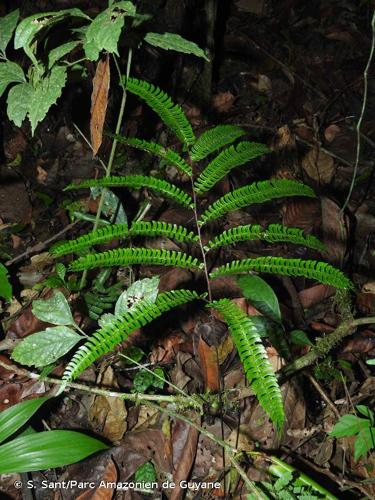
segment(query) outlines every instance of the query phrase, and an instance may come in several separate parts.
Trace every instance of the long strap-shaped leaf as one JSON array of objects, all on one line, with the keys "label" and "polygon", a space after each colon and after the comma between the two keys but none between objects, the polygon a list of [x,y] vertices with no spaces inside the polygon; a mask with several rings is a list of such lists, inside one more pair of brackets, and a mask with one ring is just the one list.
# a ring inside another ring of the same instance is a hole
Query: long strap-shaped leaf
[{"label": "long strap-shaped leaf", "polygon": [[300,245],[317,250],[322,251],[326,248],[323,243],[315,237],[311,235],[305,235],[302,229],[283,226],[279,224],[270,224],[267,228],[263,228],[259,225],[248,225],[238,226],[223,232],[207,243],[205,249],[206,251],[226,245],[230,245],[242,241],[259,240],[263,240],[270,243],[283,242]]},{"label": "long strap-shaped leaf", "polygon": [[199,161],[205,158],[210,154],[224,146],[233,142],[238,138],[245,135],[245,131],[238,126],[230,125],[219,125],[204,132],[197,140],[190,152],[190,158],[194,161]]},{"label": "long strap-shaped leaf", "polygon": [[169,164],[174,166],[186,174],[190,177],[192,176],[192,170],[189,164],[178,154],[173,150],[164,148],[163,146],[154,142],[150,142],[145,140],[141,140],[136,138],[131,138],[118,135],[114,135],[111,137],[116,138],[117,141],[125,144],[140,150],[142,150],[159,157],[166,161]]},{"label": "long strap-shaped leaf", "polygon": [[99,357],[113,350],[116,346],[127,338],[133,331],[146,325],[156,318],[160,316],[165,312],[173,308],[199,298],[199,296],[196,292],[187,290],[176,290],[160,294],[155,303],[150,303],[146,301],[140,302],[133,310],[122,315],[116,318],[113,323],[96,331],[90,339],[82,346],[77,351],[67,366],[63,378],[67,383],[76,378]]},{"label": "long strap-shaped leaf", "polygon": [[67,254],[80,251],[95,245],[109,241],[122,238],[128,238],[137,236],[154,237],[164,237],[182,242],[197,242],[198,236],[192,232],[189,232],[185,227],[160,221],[136,221],[130,228],[125,224],[116,224],[107,226],[88,233],[76,239],[60,242],[56,244],[50,249],[50,253],[55,257],[60,257]]},{"label": "long strap-shaped leaf", "polygon": [[220,276],[251,272],[251,271],[278,274],[289,276],[300,276],[313,279],[325,284],[342,289],[352,289],[353,285],[343,272],[335,268],[331,265],[327,263],[313,260],[308,260],[267,256],[233,261],[221,266],[210,274],[211,279]]},{"label": "long strap-shaped leaf", "polygon": [[233,146],[233,145],[223,151],[215,158],[211,161],[199,176],[195,182],[195,188],[197,193],[200,194],[208,191],[234,168],[244,164],[257,157],[269,152],[269,149],[264,144],[245,141]]},{"label": "long strap-shaped leaf", "polygon": [[190,123],[186,117],[180,105],[174,103],[168,95],[159,88],[148,82],[139,80],[134,78],[128,78],[125,83],[127,90],[141,98],[159,115],[162,120],[176,135],[182,142],[189,146],[194,144],[196,140]]},{"label": "long strap-shaped leaf", "polygon": [[136,175],[131,175],[127,176],[115,176],[103,177],[99,179],[92,179],[84,181],[78,184],[71,184],[66,187],[65,190],[81,189],[95,187],[126,187],[134,189],[148,188],[189,208],[193,208],[193,203],[192,199],[188,194],[172,184],[164,180],[148,176]]},{"label": "long strap-shaped leaf", "polygon": [[202,268],[203,264],[197,259],[192,257],[186,253],[159,249],[139,248],[120,248],[111,250],[105,252],[85,255],[72,262],[69,267],[69,271],[74,272],[92,269],[99,267],[103,267],[126,266],[139,264],[150,265],[172,266],[193,269]]},{"label": "long strap-shaped leaf", "polygon": [[246,376],[250,383],[259,402],[274,424],[277,430],[281,431],[284,424],[285,418],[281,392],[275,375],[262,342],[255,323],[235,304],[228,299],[222,299],[217,301],[212,302],[207,306],[215,309],[222,314],[224,319],[228,325],[233,340],[240,357]]},{"label": "long strap-shaped leaf", "polygon": [[231,211],[238,210],[249,205],[263,203],[278,198],[293,196],[299,196],[316,197],[313,191],[310,187],[296,181],[287,179],[277,179],[269,181],[263,181],[254,183],[235,190],[225,195],[209,206],[207,210],[201,215],[200,225],[220,217]]}]

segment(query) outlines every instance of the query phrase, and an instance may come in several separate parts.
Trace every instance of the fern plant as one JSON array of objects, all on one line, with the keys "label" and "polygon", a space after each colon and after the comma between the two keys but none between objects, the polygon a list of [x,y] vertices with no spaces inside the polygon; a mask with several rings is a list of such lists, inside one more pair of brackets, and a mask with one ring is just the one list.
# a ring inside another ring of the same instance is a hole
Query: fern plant
[{"label": "fern plant", "polygon": [[[135,309],[120,316],[94,333],[76,352],[65,370],[64,379],[67,383],[78,377],[85,369],[101,356],[111,351],[134,330],[143,326],[170,309],[197,299],[206,300],[208,308],[215,309],[227,324],[242,363],[246,376],[260,403],[278,430],[282,429],[285,420],[281,392],[255,324],[239,307],[228,299],[213,300],[209,281],[219,276],[253,272],[305,277],[342,289],[350,289],[352,285],[349,279],[339,270],[324,262],[277,256],[249,258],[229,262],[213,270],[209,268],[209,255],[215,250],[245,241],[262,240],[268,243],[281,243],[304,246],[320,252],[325,246],[314,236],[304,234],[301,229],[272,224],[265,228],[258,225],[243,225],[224,231],[204,243],[202,233],[203,227],[233,211],[252,205],[289,197],[315,197],[314,191],[309,187],[291,179],[273,179],[253,183],[229,192],[201,210],[202,200],[201,195],[207,196],[207,192],[232,170],[268,152],[266,145],[247,141],[235,142],[246,134],[240,127],[229,125],[220,125],[205,132],[197,139],[181,107],[173,102],[162,90],[149,83],[129,77],[124,83],[128,91],[143,99],[157,114],[182,143],[182,154],[156,143],[134,138],[114,136],[117,141],[157,156],[190,177],[191,187],[189,192],[162,179],[148,176],[133,175],[102,178],[69,185],[67,190],[95,187],[125,186],[135,190],[146,189],[182,205],[195,221],[195,228],[191,229],[161,221],[138,221],[130,225],[112,225],[96,230],[70,241],[58,243],[51,248],[52,255],[60,257],[69,253],[77,253],[81,255],[70,263],[69,270],[73,272],[138,264],[172,266],[194,269],[205,274],[207,285],[207,299],[193,291],[176,290],[160,294],[155,303],[140,302]],[[185,244],[196,244],[200,253],[199,258],[190,253],[132,246],[134,237],[166,237]],[[93,250],[94,246],[114,239],[126,241],[125,246],[102,252]],[[196,176],[197,162],[212,157]]]}]

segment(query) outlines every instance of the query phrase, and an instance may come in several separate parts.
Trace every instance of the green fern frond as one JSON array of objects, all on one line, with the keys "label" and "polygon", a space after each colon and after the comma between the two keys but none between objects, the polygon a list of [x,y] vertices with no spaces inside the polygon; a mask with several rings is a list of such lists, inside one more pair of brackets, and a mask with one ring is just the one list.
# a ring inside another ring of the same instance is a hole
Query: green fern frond
[{"label": "green fern frond", "polygon": [[199,176],[195,182],[194,186],[197,193],[200,194],[209,190],[220,180],[228,174],[232,169],[245,163],[270,151],[264,144],[245,141],[233,146],[233,145],[221,152],[217,157],[212,160]]},{"label": "green fern frond", "polygon": [[135,175],[129,175],[127,176],[114,176],[104,177],[97,179],[90,179],[77,184],[71,184],[66,187],[65,190],[70,190],[97,187],[126,187],[136,189],[147,188],[156,192],[181,204],[186,207],[191,208],[193,207],[193,200],[188,194],[174,185],[164,180],[149,176]]},{"label": "green fern frond", "polygon": [[226,245],[236,244],[237,242],[255,240],[263,240],[270,243],[283,242],[304,246],[315,250],[322,251],[325,249],[325,245],[318,239],[311,235],[305,235],[302,229],[288,227],[278,224],[270,224],[267,228],[263,228],[259,225],[248,225],[238,226],[223,232],[207,243],[205,247],[206,251]]},{"label": "green fern frond", "polygon": [[74,253],[93,246],[117,239],[128,238],[137,236],[154,237],[163,237],[182,242],[194,242],[198,240],[198,236],[184,227],[174,224],[158,221],[136,221],[130,228],[125,224],[119,224],[109,225],[86,234],[72,240],[60,242],[51,247],[50,252],[54,257],[60,257],[70,253]]},{"label": "green fern frond", "polygon": [[213,308],[221,313],[229,328],[232,338],[237,350],[244,369],[244,371],[259,402],[272,421],[279,432],[281,431],[285,421],[285,417],[281,392],[271,365],[255,324],[239,307],[228,299],[223,299],[210,303],[207,307]]},{"label": "green fern frond", "polygon": [[73,272],[93,269],[99,267],[127,266],[140,264],[147,265],[176,266],[175,267],[194,269],[192,268],[202,268],[203,264],[196,259],[185,253],[158,249],[138,248],[120,248],[94,254],[89,254],[81,257],[72,262],[69,267],[69,271]]},{"label": "green fern frond", "polygon": [[251,272],[251,271],[284,275],[289,276],[300,276],[312,279],[331,286],[341,289],[352,289],[354,284],[346,277],[344,273],[327,263],[318,261],[267,256],[233,261],[221,266],[210,274],[211,279],[220,276]]},{"label": "green fern frond", "polygon": [[174,103],[168,95],[159,88],[148,82],[139,80],[134,78],[128,78],[125,83],[127,90],[141,98],[159,115],[162,120],[176,135],[182,142],[189,146],[193,145],[196,140],[190,123],[186,117],[180,105]]},{"label": "green fern frond", "polygon": [[158,295],[155,303],[150,303],[146,301],[139,302],[133,310],[122,315],[116,318],[113,323],[96,331],[90,339],[78,349],[69,363],[66,368],[62,379],[67,383],[75,379],[87,368],[101,356],[111,351],[119,344],[125,340],[133,331],[146,325],[156,318],[160,316],[165,312],[173,308],[201,297],[196,292],[187,290],[175,290]]},{"label": "green fern frond", "polygon": [[183,226],[178,225],[161,221],[138,221],[133,223],[129,231],[130,236],[160,237],[164,237],[181,242],[195,242],[199,240],[199,236],[191,231],[190,232]]},{"label": "green fern frond", "polygon": [[199,222],[201,226],[209,221],[216,219],[224,215],[228,212],[238,210],[249,205],[263,203],[277,198],[293,196],[300,196],[315,197],[314,191],[308,186],[293,180],[285,179],[276,179],[269,181],[263,181],[254,183],[235,190],[225,195],[209,206],[207,210],[203,213]]},{"label": "green fern frond", "polygon": [[161,158],[169,164],[174,166],[183,172],[190,177],[192,176],[192,170],[189,164],[178,154],[174,151],[170,149],[165,149],[162,145],[152,142],[135,138],[124,137],[119,135],[112,135],[111,137],[115,138],[117,141],[140,150],[145,151]]},{"label": "green fern frond", "polygon": [[238,126],[230,125],[219,125],[204,132],[197,140],[191,150],[190,157],[193,161],[199,161],[205,158],[212,153],[224,146],[233,142],[241,136],[245,135],[245,131]]}]

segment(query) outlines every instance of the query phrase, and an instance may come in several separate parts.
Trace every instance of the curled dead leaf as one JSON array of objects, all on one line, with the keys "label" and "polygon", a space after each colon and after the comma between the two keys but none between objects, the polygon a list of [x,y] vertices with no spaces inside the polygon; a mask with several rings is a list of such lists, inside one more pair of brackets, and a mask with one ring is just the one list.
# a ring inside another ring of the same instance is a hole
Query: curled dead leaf
[{"label": "curled dead leaf", "polygon": [[302,161],[302,166],[306,173],[314,180],[323,185],[329,183],[332,179],[335,171],[335,167],[333,158],[324,152],[317,147],[313,147],[305,156]]},{"label": "curled dead leaf", "polygon": [[93,80],[93,89],[91,97],[91,112],[90,127],[91,143],[93,151],[93,157],[97,154],[102,142],[103,129],[108,102],[108,95],[110,83],[110,71],[109,56],[107,55],[105,59],[100,61],[97,66],[95,76]]}]

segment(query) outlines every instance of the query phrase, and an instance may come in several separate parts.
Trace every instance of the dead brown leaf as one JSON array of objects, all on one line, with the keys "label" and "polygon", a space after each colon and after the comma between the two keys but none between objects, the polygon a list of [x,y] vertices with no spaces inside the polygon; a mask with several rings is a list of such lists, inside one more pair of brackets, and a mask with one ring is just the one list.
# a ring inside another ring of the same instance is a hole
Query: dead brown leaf
[{"label": "dead brown leaf", "polygon": [[326,246],[325,250],[322,254],[325,259],[334,264],[341,266],[343,262],[347,247],[348,233],[348,227],[349,221],[348,217],[342,214],[339,205],[334,201],[326,197],[322,197],[321,201],[322,217],[322,224],[323,240]]},{"label": "dead brown leaf", "polygon": [[333,158],[324,152],[317,147],[313,147],[305,156],[302,161],[302,166],[305,171],[309,176],[311,178],[320,184],[324,185],[329,183],[332,179],[335,171],[335,167]]},{"label": "dead brown leaf", "polygon": [[[111,500],[116,490],[113,488],[101,487],[99,488],[87,490],[83,493],[77,497],[77,500]],[[110,459],[105,469],[104,474],[96,481],[99,485],[102,481],[105,483],[117,483],[118,475],[115,463],[112,459]]]},{"label": "dead brown leaf", "polygon": [[219,113],[225,113],[229,111],[232,107],[236,98],[235,97],[230,91],[225,91],[227,92],[220,92],[216,94],[212,97],[212,107]]},{"label": "dead brown leaf", "polygon": [[200,336],[198,346],[198,352],[201,366],[205,383],[205,389],[212,391],[219,391],[220,387],[220,383],[219,364],[218,359],[217,350],[214,346],[210,346],[206,343],[202,337]]},{"label": "dead brown leaf", "polygon": [[91,143],[93,151],[93,157],[97,154],[102,142],[103,129],[108,102],[108,95],[110,83],[110,69],[109,56],[107,54],[105,60],[100,60],[97,66],[95,76],[93,80],[93,89],[91,97],[91,114],[90,125]]}]

